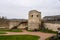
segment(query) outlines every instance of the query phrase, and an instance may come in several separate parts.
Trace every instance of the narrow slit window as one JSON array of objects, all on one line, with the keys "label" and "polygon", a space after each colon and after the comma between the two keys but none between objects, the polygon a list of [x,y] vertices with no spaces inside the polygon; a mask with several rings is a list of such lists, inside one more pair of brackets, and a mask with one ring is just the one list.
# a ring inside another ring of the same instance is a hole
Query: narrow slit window
[{"label": "narrow slit window", "polygon": [[33,17],[33,15],[30,16]]},{"label": "narrow slit window", "polygon": [[37,16],[38,18],[38,15]]}]

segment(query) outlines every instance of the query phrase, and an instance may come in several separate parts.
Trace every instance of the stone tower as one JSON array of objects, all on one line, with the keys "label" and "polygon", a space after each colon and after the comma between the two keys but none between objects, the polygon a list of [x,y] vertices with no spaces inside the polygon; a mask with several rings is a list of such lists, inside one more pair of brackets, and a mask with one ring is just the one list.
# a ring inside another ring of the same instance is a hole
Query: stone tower
[{"label": "stone tower", "polygon": [[31,10],[30,12],[29,10],[29,14],[28,18],[29,16],[28,21],[28,30],[39,30],[41,25],[41,12],[39,12],[35,10]]}]

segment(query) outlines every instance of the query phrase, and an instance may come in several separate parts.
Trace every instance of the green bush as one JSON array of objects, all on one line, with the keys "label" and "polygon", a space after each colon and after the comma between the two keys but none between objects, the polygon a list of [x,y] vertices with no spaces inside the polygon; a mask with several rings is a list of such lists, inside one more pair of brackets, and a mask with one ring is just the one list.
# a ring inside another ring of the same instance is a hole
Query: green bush
[{"label": "green bush", "polygon": [[57,36],[54,36],[50,37],[44,40],[52,40],[50,39],[55,40],[60,40]]}]

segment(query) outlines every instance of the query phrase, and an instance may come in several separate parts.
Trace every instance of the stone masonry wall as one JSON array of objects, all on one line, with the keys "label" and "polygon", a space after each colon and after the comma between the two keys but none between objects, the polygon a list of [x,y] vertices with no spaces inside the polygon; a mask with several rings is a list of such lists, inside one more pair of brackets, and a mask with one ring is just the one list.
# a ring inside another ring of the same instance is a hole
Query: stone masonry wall
[{"label": "stone masonry wall", "polygon": [[55,22],[55,24],[51,23],[44,23],[45,28],[47,28],[54,31],[59,31],[56,29],[60,27],[60,24],[56,24]]}]

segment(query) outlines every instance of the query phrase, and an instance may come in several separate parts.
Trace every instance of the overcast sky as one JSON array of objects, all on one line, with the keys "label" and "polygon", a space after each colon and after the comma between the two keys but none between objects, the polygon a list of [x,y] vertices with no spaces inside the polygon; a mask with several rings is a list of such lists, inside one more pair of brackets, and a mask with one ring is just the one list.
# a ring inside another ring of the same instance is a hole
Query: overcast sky
[{"label": "overcast sky", "polygon": [[36,10],[41,12],[42,16],[42,17],[47,16],[56,15],[60,15],[60,0],[0,0],[0,16],[6,16],[8,18],[13,18],[26,19],[28,18],[28,12],[31,10]]}]

